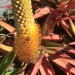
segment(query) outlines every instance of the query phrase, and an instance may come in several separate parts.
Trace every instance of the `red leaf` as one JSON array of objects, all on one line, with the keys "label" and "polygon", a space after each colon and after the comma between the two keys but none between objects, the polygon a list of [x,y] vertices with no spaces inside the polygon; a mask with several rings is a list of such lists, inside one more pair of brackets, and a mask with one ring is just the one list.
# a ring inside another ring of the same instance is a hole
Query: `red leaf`
[{"label": "red leaf", "polygon": [[38,71],[42,61],[42,59],[44,55],[42,55],[39,60],[35,65],[33,69],[29,75],[36,75],[36,74]]},{"label": "red leaf", "polygon": [[58,55],[59,54],[53,56],[55,57],[52,57],[52,61],[62,68],[71,72],[74,74],[75,74],[75,68],[66,60],[64,60],[66,59],[61,57],[61,56],[63,53],[62,52]]},{"label": "red leaf", "polygon": [[60,21],[61,24],[63,28],[70,37],[73,38],[69,30],[69,28],[65,21]]},{"label": "red leaf", "polygon": [[64,37],[56,34],[52,34],[54,35],[46,36],[42,37],[43,40],[47,40],[56,41],[62,41],[64,39],[61,37]]},{"label": "red leaf", "polygon": [[36,19],[41,17],[49,13],[50,11],[50,9],[47,5],[46,7],[37,9],[35,14],[34,15],[35,20]]},{"label": "red leaf", "polygon": [[69,10],[75,7],[75,0],[73,0],[66,8],[66,10]]},{"label": "red leaf", "polygon": [[65,58],[63,59],[65,60],[71,64],[75,66],[75,60],[71,58],[71,57],[64,53],[60,55],[61,58]]}]

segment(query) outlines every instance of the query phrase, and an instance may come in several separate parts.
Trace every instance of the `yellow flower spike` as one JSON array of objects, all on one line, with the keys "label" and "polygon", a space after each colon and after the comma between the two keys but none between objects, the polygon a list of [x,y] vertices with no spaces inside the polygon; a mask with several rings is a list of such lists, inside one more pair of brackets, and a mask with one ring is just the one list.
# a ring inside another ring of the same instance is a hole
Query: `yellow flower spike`
[{"label": "yellow flower spike", "polygon": [[41,52],[40,52],[39,48],[41,43],[41,36],[40,27],[36,24],[34,20],[32,11],[31,0],[12,0],[13,12],[14,17],[15,25],[17,32],[17,33],[14,39],[14,44],[15,52],[18,58],[22,61],[26,63],[32,63],[36,62],[39,57]]}]

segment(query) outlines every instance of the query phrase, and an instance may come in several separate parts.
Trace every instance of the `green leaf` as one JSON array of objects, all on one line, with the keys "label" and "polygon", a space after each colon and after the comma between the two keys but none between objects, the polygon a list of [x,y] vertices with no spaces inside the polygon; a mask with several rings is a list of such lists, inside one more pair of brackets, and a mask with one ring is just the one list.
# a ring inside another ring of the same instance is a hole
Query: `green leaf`
[{"label": "green leaf", "polygon": [[1,43],[7,38],[4,37],[0,37],[0,43]]},{"label": "green leaf", "polygon": [[48,41],[44,41],[44,46],[47,47],[63,47],[65,45],[57,43]]},{"label": "green leaf", "polygon": [[6,72],[8,73],[4,74],[5,75],[9,75],[13,72]]},{"label": "green leaf", "polygon": [[21,68],[17,68],[17,69],[13,71],[10,75],[15,75],[19,72]]},{"label": "green leaf", "polygon": [[23,70],[21,69],[25,66],[24,70],[26,68],[27,64],[23,63],[21,63],[20,67],[15,69],[10,75],[19,75],[17,74],[21,71],[19,70]]},{"label": "green leaf", "polygon": [[69,20],[70,24],[70,28],[74,36],[75,36],[75,25],[71,19]]},{"label": "green leaf", "polygon": [[12,52],[8,53],[5,57],[0,65],[0,75],[3,75],[5,71],[8,67],[13,61],[15,57],[15,54],[13,50]]}]

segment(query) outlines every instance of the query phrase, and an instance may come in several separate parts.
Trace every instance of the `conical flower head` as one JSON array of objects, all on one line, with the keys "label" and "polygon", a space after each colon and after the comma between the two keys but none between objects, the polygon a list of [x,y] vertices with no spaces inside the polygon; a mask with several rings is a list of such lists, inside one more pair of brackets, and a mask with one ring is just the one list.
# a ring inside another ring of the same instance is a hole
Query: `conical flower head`
[{"label": "conical flower head", "polygon": [[39,49],[41,41],[41,37],[40,28],[35,22],[34,20],[32,11],[31,6],[31,0],[12,0],[13,10],[14,17],[15,25],[17,32],[17,33],[14,39],[14,44],[15,52],[18,58],[23,61],[27,63],[27,62],[32,63],[33,63],[39,58],[40,54],[40,50]]}]

